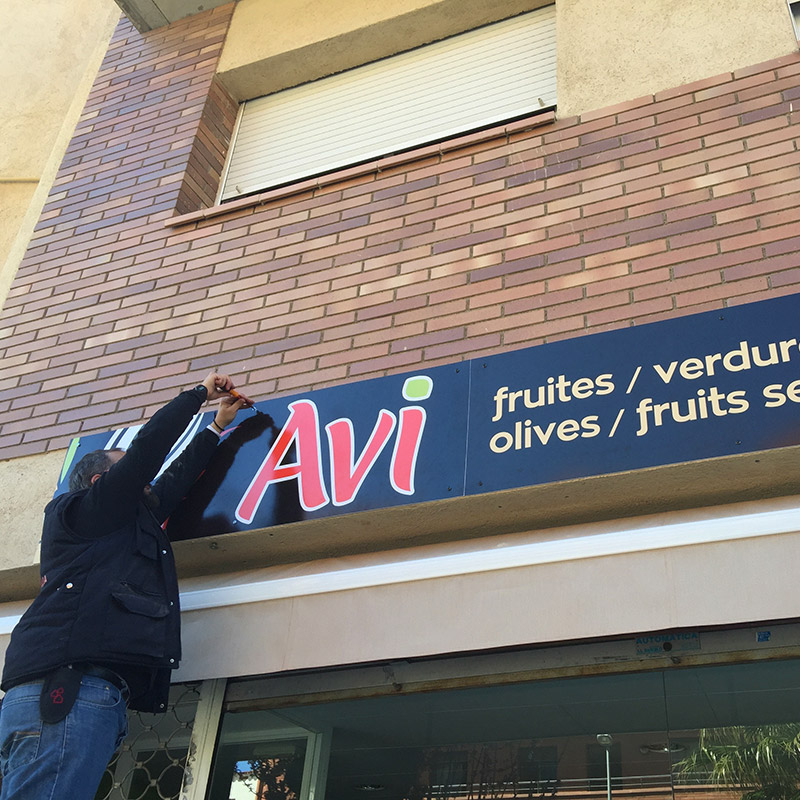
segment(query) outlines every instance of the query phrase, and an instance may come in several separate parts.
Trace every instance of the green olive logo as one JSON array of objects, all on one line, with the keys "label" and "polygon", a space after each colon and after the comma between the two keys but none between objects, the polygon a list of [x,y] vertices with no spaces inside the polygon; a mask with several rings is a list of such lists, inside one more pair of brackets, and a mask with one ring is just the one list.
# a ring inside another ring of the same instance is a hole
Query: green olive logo
[{"label": "green olive logo", "polygon": [[419,401],[427,399],[431,395],[433,387],[433,380],[427,376],[422,375],[408,378],[404,383],[402,391],[403,398],[409,401]]}]

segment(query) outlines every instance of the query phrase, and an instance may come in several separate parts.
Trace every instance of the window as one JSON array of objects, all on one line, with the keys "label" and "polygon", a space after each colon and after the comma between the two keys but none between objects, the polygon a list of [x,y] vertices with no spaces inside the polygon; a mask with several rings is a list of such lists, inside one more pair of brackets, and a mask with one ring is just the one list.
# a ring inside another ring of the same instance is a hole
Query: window
[{"label": "window", "polygon": [[[616,800],[796,800],[800,779],[800,672],[797,659],[566,678],[317,702],[309,695],[305,704],[285,705],[258,694],[259,681],[228,685],[231,707],[223,717],[209,800],[509,800],[607,800],[609,784]],[[251,773],[255,756],[272,764],[273,785],[257,784]],[[285,754],[301,753],[295,762],[284,760]],[[316,676],[307,674],[309,687]]]},{"label": "window", "polygon": [[792,1],[790,0],[789,4],[789,8],[794,27],[795,37],[800,39],[800,0]]},{"label": "window", "polygon": [[319,80],[243,103],[219,197],[222,201],[338,169],[550,108],[556,104],[555,9],[553,5]]}]

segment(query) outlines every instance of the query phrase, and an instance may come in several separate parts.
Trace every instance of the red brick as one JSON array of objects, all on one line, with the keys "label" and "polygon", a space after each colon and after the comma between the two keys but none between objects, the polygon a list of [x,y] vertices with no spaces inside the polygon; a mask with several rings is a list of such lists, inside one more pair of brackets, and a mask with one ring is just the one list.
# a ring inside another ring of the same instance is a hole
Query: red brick
[{"label": "red brick", "polygon": [[715,186],[721,184],[730,184],[738,179],[746,178],[748,173],[746,166],[739,166],[730,169],[710,174],[698,175],[687,180],[668,184],[664,187],[665,193],[667,196],[681,193],[687,191],[691,191],[702,187]]},{"label": "red brick", "polygon": [[660,212],[667,211],[685,206],[690,206],[696,203],[707,199],[711,197],[711,190],[706,188],[702,188],[693,191],[667,197],[661,197],[660,193],[657,189],[655,193],[656,199],[649,200],[629,207],[628,214],[631,217],[635,217]]},{"label": "red brick", "polygon": [[431,308],[424,308],[425,316],[420,312],[415,312],[395,319],[398,323],[426,319],[426,327],[429,332],[460,326],[464,327],[486,320],[487,312],[485,308],[477,308],[470,311],[466,311],[466,300],[459,300],[436,305],[436,316],[432,316]]},{"label": "red brick", "polygon": [[[567,212],[562,212],[556,215],[548,216],[547,234],[554,238],[570,233],[583,232],[583,241],[592,241],[599,238],[605,238],[607,228],[613,223],[624,222],[627,218],[626,210],[621,208],[604,213],[581,218],[581,209],[574,209]],[[513,232],[511,225],[507,229],[509,233]],[[517,231],[517,226],[513,226],[513,230]],[[523,223],[518,226],[522,229]]]},{"label": "red brick", "polygon": [[784,116],[760,121],[734,128],[710,135],[705,138],[705,142],[706,146],[710,146],[734,139],[740,136],[755,137],[768,132],[774,132],[782,129],[788,127],[788,120]]},{"label": "red brick", "polygon": [[[748,201],[746,205],[735,205],[728,209],[718,211],[716,215],[717,222],[721,224],[749,217],[760,217],[762,227],[768,227],[772,224],[780,224],[780,222],[770,222],[771,219],[780,220],[780,216],[771,215],[765,212],[787,212],[791,213],[792,209],[786,209],[787,199],[781,195],[781,197],[755,202]],[[733,197],[750,197],[749,192],[742,195],[733,195]],[[800,197],[795,202],[800,203]]]},{"label": "red brick", "polygon": [[741,192],[737,194],[725,195],[686,206],[681,206],[668,210],[665,215],[669,222],[685,219],[692,216],[698,216],[713,213],[718,224],[727,221],[725,215],[728,209],[737,208],[751,204],[752,198],[750,192]]},{"label": "red brick", "polygon": [[628,264],[620,263],[591,269],[587,264],[586,269],[567,275],[555,277],[547,281],[547,288],[549,292],[601,282],[610,277],[615,277],[629,274]]},{"label": "red brick", "polygon": [[633,259],[631,265],[633,272],[641,272],[682,263],[692,259],[697,259],[716,254],[718,250],[716,243],[703,243],[698,245],[677,250],[671,250],[653,255],[648,255]]},{"label": "red brick", "polygon": [[715,109],[699,115],[701,123],[732,117],[739,117],[743,124],[747,124],[753,112],[759,112],[766,108],[781,104],[782,98],[778,88],[773,84],[757,86],[753,95],[746,92],[737,92],[738,103],[724,103]]},{"label": "red brick", "polygon": [[[277,379],[277,387],[280,392],[312,390],[316,387],[321,387],[330,381],[338,381],[347,376],[347,368],[344,364],[323,369],[313,369],[309,372],[302,371],[298,374],[279,375]],[[309,381],[309,374],[313,376],[314,381]]]},{"label": "red brick", "polygon": [[[797,175],[798,171],[796,167],[786,167],[770,172],[752,175],[718,185],[712,188],[714,196],[720,196],[734,192],[753,191],[756,198],[761,200],[761,196],[772,196],[785,193],[792,190],[791,179]],[[789,184],[788,190],[784,191],[784,186]]]},{"label": "red brick", "polygon": [[702,303],[706,303],[722,299],[727,299],[738,295],[765,292],[768,287],[766,277],[756,277],[709,288],[691,291],[677,295],[676,299],[677,307],[693,306]]},{"label": "red brick", "polygon": [[[764,252],[767,257],[784,253],[796,251],[800,248],[800,236],[796,236],[790,237],[786,236],[769,243],[765,244]],[[793,231],[797,231],[797,227],[793,225],[783,228],[784,232]]]},{"label": "red brick", "polygon": [[624,274],[616,278],[605,278],[601,280],[594,281],[586,286],[586,296],[591,297],[604,294],[614,293],[625,290],[635,289],[650,284],[660,284],[664,295],[669,293],[669,281],[671,277],[669,268],[663,268],[628,274]]},{"label": "red brick", "polygon": [[[800,61],[798,58],[798,54],[795,52],[789,56],[776,60],[775,65],[777,67],[776,72],[778,78],[782,78],[788,76],[796,75],[800,74]],[[769,66],[774,62],[768,62]]]},{"label": "red brick", "polygon": [[634,313],[638,316],[669,310],[673,307],[671,297],[660,297],[647,301],[642,301],[629,308],[622,306],[610,308],[587,315],[587,325],[591,327],[600,326],[612,322],[617,322],[630,319]]},{"label": "red brick", "polygon": [[[757,231],[754,230],[743,235],[722,239],[720,245],[723,252],[757,246],[778,241],[784,238],[790,238],[792,234],[797,232],[797,228],[794,224],[793,225],[779,226]],[[800,240],[795,236],[795,244],[800,245]],[[738,223],[730,223],[733,225]]]},{"label": "red brick", "polygon": [[780,288],[785,290],[779,293],[793,293],[800,289],[800,268],[796,269],[790,270],[777,275],[773,275],[770,282],[773,288]]},{"label": "red brick", "polygon": [[645,300],[676,295],[682,292],[692,291],[722,284],[723,282],[721,274],[717,272],[705,272],[687,275],[681,278],[674,278],[663,286],[649,285],[635,288],[633,293],[634,301]]},{"label": "red brick", "polygon": [[782,94],[784,100],[793,99],[792,91],[796,91],[798,86],[797,75],[782,75],[778,74],[776,77],[759,85],[746,89],[737,92],[737,97],[742,104],[767,96],[771,96],[772,93],[780,93],[778,103]]},{"label": "red brick", "polygon": [[647,241],[634,245],[623,246],[616,250],[594,256],[587,257],[585,260],[586,269],[590,269],[609,264],[628,262],[666,250],[666,244],[664,240],[657,239],[652,241]]},{"label": "red brick", "polygon": [[457,274],[445,276],[425,282],[424,284],[415,284],[407,286],[398,287],[396,291],[396,297],[400,299],[425,293],[433,294],[441,289],[462,285],[466,283],[466,276],[462,274]]},{"label": "red brick", "polygon": [[547,308],[546,312],[548,320],[576,314],[588,314],[599,309],[620,305],[629,305],[631,301],[630,292],[617,292],[595,297],[588,297],[561,305]]},{"label": "red brick", "polygon": [[774,285],[780,271],[800,266],[800,251],[793,249],[781,257],[765,259],[761,261],[744,264],[724,270],[724,279],[729,282],[758,275],[764,275],[769,277],[770,285]]},{"label": "red brick", "polygon": [[700,147],[670,158],[665,159],[661,162],[661,166],[664,171],[668,171],[681,168],[701,162],[714,163],[721,158],[745,153],[743,142],[739,140],[729,141],[714,147]]},{"label": "red brick", "polygon": [[464,359],[479,357],[480,351],[485,348],[493,350],[500,346],[501,340],[499,334],[489,334],[468,339],[464,342],[455,342],[426,347],[424,351],[424,362],[435,362],[440,359],[445,359],[449,362],[456,356],[460,356]]},{"label": "red brick", "polygon": [[[771,214],[763,214],[760,218],[760,223],[762,228],[766,228],[775,225],[782,225],[791,221],[800,222],[800,207],[796,206],[781,210]],[[796,200],[800,205],[800,196]],[[785,199],[782,204],[785,204]]]},{"label": "red brick", "polygon": [[[745,250],[739,250],[728,253],[716,253],[718,245],[713,242],[714,254],[695,260],[687,259],[673,265],[673,276],[678,277],[699,272],[712,271],[718,272],[728,266],[760,260],[762,256],[762,248],[752,248]],[[694,250],[696,248],[687,248],[687,251]]]},{"label": "red brick", "polygon": [[758,188],[754,190],[754,196],[756,201],[788,194],[794,194],[800,190],[800,179],[785,181],[775,185]]},{"label": "red brick", "polygon": [[[320,342],[312,346],[294,347],[281,349],[282,355],[282,363],[285,364],[306,359],[320,359],[320,357],[336,353],[341,353],[342,347],[342,343],[338,342]],[[346,361],[341,359],[333,363],[345,363]],[[323,366],[320,362],[319,366]]]},{"label": "red brick", "polygon": [[595,203],[584,208],[583,213],[584,216],[597,214],[602,214],[618,208],[624,208],[635,209],[641,205],[652,201],[661,197],[661,189],[657,187],[652,188],[632,193]]},{"label": "red brick", "polygon": [[355,312],[337,315],[331,321],[329,326],[321,325],[291,326],[289,330],[291,334],[304,332],[308,330],[322,330],[324,340],[353,337],[357,340],[360,336],[369,334],[384,327],[384,321],[378,317],[355,322]]},{"label": "red brick", "polygon": [[378,358],[374,358],[367,361],[351,364],[349,368],[349,375],[363,379],[367,377],[377,377],[385,374],[393,370],[403,369],[418,364],[422,361],[422,351],[408,351],[403,353],[398,353]]},{"label": "red brick", "polygon": [[371,360],[389,355],[389,347],[388,343],[382,343],[364,347],[354,348],[343,351],[338,347],[329,355],[321,356],[318,360],[318,366],[320,369],[367,360]]},{"label": "red brick", "polygon": [[686,233],[670,237],[670,245],[672,249],[676,249],[701,242],[713,240],[723,241],[728,237],[737,236],[755,229],[756,223],[752,220],[743,220],[735,222],[703,229],[690,233]]},{"label": "red brick", "polygon": [[757,149],[753,154],[753,160],[750,165],[750,174],[770,173],[775,170],[800,163],[800,152],[792,148],[792,142],[780,142],[771,146]]},{"label": "red brick", "polygon": [[[531,329],[539,330],[540,326],[544,324],[554,325],[559,323],[546,323],[543,309],[537,309],[532,311],[507,316],[503,316],[472,325],[468,330],[470,337],[490,333],[500,333],[503,337],[503,342],[507,344],[517,341],[529,341]],[[524,338],[519,335],[525,331]]]}]

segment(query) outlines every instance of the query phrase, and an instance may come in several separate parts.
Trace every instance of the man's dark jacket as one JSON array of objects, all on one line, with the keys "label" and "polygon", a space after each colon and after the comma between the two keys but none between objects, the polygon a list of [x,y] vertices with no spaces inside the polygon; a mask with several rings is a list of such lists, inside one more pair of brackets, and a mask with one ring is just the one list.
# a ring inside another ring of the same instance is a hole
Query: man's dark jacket
[{"label": "man's dark jacket", "polygon": [[181,654],[178,586],[172,549],[161,526],[209,461],[219,441],[216,434],[206,429],[199,433],[152,487],[151,502],[144,503],[143,489],[155,478],[167,455],[207,397],[204,386],[184,392],[156,413],[138,434],[124,456],[90,487],[58,496],[46,506],[41,549],[42,589],[13,631],[6,656],[2,689],[39,677],[62,665],[84,662],[113,667],[120,665],[151,676],[147,690],[131,699],[130,707],[141,711],[163,711],[167,701],[170,671],[178,666]]}]

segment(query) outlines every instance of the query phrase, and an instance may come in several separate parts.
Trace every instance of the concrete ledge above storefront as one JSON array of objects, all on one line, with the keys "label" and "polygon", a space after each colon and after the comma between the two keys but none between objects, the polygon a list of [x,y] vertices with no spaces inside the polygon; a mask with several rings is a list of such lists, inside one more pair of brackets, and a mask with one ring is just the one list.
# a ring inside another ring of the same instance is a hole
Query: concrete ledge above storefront
[{"label": "concrete ledge above storefront", "polygon": [[561,526],[790,495],[800,491],[800,446],[777,450],[603,476],[585,478],[482,495],[364,512],[176,543],[175,548],[181,577],[186,577],[392,549],[475,538],[521,531],[544,530]]}]

